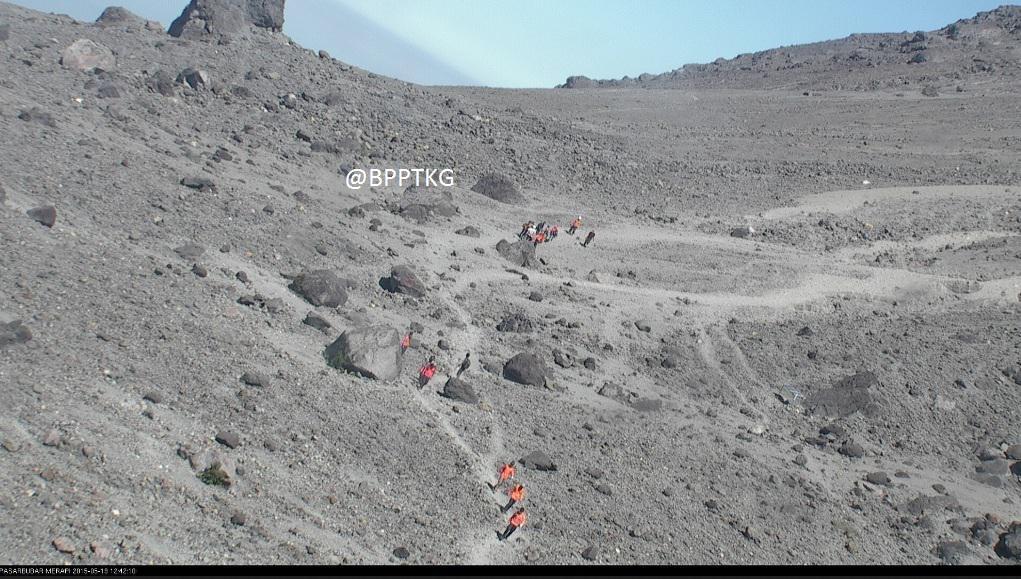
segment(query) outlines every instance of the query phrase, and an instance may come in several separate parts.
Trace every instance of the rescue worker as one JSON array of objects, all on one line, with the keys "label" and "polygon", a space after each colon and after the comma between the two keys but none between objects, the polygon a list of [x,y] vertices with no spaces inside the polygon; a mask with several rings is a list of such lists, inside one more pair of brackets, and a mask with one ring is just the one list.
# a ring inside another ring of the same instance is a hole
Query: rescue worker
[{"label": "rescue worker", "polygon": [[526,231],[526,235],[527,239],[532,240],[536,234],[536,229],[535,225],[530,223],[528,228]]},{"label": "rescue worker", "polygon": [[583,247],[587,247],[589,243],[593,240],[595,236],[595,231],[591,231],[587,234],[586,238],[582,244]]},{"label": "rescue worker", "polygon": [[437,367],[432,356],[429,360],[419,371],[419,389],[424,388],[427,383],[431,380],[437,371]]},{"label": "rescue worker", "polygon": [[504,532],[499,536],[499,540],[505,540],[511,536],[511,534],[525,523],[527,519],[524,509],[518,509],[511,517],[508,525]]},{"label": "rescue worker", "polygon": [[559,232],[559,226],[557,225],[553,225],[550,230],[549,239],[551,241],[556,238]]},{"label": "rescue worker", "polygon": [[517,484],[507,492],[510,498],[510,499],[506,506],[501,509],[501,512],[505,513],[511,509],[515,504],[523,500],[525,492],[523,485]]},{"label": "rescue worker", "polygon": [[546,227],[546,223],[544,221],[539,223],[536,227],[537,231],[541,231],[539,232],[545,231]]},{"label": "rescue worker", "polygon": [[528,234],[529,229],[534,224],[530,221],[523,224],[521,232],[520,232],[518,237],[521,238],[525,238]]},{"label": "rescue worker", "polygon": [[490,488],[494,490],[504,483],[506,481],[512,478],[515,474],[515,469],[512,463],[507,463],[502,465],[499,471],[499,476],[498,481],[494,484],[489,484]]},{"label": "rescue worker", "polygon": [[545,242],[545,232],[538,232],[533,238],[533,245],[537,246],[539,244]]},{"label": "rescue worker", "polygon": [[413,332],[409,332],[407,335],[402,338],[401,343],[401,349],[403,353],[410,348],[412,343],[412,336]]},{"label": "rescue worker", "polygon": [[470,352],[468,352],[465,356],[458,369],[455,376],[459,378],[461,374],[469,369],[471,365]]},{"label": "rescue worker", "polygon": [[577,230],[581,227],[582,223],[582,219],[580,215],[577,218],[571,221],[570,226],[568,232],[570,235],[574,235]]}]

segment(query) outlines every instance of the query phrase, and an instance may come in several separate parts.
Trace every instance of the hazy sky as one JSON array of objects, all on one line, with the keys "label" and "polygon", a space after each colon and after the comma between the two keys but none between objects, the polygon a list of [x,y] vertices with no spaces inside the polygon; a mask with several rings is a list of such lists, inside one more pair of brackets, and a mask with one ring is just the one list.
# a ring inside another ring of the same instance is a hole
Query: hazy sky
[{"label": "hazy sky", "polygon": [[[599,79],[669,71],[691,62],[702,62],[780,46],[843,37],[856,32],[889,32],[930,30],[996,7],[1005,0],[568,0],[288,0],[283,31],[304,47],[327,50],[336,58],[374,72],[424,84],[481,84],[504,87],[552,87],[575,73]],[[167,26],[187,4],[186,0],[12,0],[18,4],[45,11],[65,13],[81,20],[94,20],[105,6],[113,2]]]}]

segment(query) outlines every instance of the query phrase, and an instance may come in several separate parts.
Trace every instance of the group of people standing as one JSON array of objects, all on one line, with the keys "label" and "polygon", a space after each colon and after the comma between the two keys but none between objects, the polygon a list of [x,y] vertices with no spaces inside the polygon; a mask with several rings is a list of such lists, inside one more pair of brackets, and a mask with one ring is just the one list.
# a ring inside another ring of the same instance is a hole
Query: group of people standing
[{"label": "group of people standing", "polygon": [[[532,221],[522,224],[522,228],[518,235],[519,239],[532,241],[534,245],[550,242],[558,236],[560,228],[559,224],[548,224],[545,222],[536,223]],[[572,220],[567,231],[568,235],[573,235],[582,227],[582,218],[579,214],[577,218]],[[595,236],[595,231],[590,231],[581,245],[586,248]]]}]

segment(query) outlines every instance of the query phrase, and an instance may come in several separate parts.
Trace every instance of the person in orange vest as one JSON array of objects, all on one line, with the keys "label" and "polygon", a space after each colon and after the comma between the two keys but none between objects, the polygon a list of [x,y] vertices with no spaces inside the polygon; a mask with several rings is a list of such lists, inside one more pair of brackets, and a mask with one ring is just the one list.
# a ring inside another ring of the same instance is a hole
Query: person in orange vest
[{"label": "person in orange vest", "polygon": [[521,484],[517,484],[509,490],[508,494],[510,498],[509,502],[501,510],[501,512],[507,513],[515,504],[523,500],[525,493],[525,488]]},{"label": "person in orange vest", "polygon": [[502,465],[499,472],[499,480],[494,484],[490,484],[491,489],[495,490],[506,481],[512,478],[515,474],[515,469],[512,463],[507,463]]},{"label": "person in orange vest", "polygon": [[548,240],[550,241],[554,240],[557,236],[559,232],[559,226],[557,225],[553,225],[550,230],[549,233],[549,238]]},{"label": "person in orange vest", "polygon": [[536,246],[539,244],[544,242],[546,235],[545,231],[540,231],[534,236],[533,240],[533,244]]},{"label": "person in orange vest", "polygon": [[499,540],[505,540],[510,537],[512,533],[520,527],[524,525],[527,519],[524,509],[519,509],[510,517],[509,524],[502,534],[499,535]]},{"label": "person in orange vest", "polygon": [[437,367],[434,362],[434,358],[430,357],[429,361],[419,370],[419,389],[422,389],[433,377],[437,371]]},{"label": "person in orange vest", "polygon": [[570,235],[574,235],[577,230],[581,228],[582,222],[581,216],[577,216],[579,217],[571,221],[570,226],[568,232]]},{"label": "person in orange vest", "polygon": [[413,332],[409,332],[407,335],[402,338],[401,343],[401,348],[402,352],[406,351],[411,347],[412,341],[412,336]]}]

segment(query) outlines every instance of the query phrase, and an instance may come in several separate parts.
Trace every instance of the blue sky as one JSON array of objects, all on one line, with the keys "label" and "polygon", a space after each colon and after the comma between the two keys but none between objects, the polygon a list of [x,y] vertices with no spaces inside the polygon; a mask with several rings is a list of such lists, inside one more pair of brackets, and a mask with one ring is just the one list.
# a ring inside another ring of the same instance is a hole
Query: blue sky
[{"label": "blue sky", "polygon": [[[855,32],[889,32],[930,30],[996,7],[1006,0],[655,0],[288,0],[284,32],[304,47],[327,50],[336,58],[377,73],[423,84],[478,84],[503,87],[553,87],[572,73],[606,79],[669,71],[691,62],[703,62],[779,46],[839,38]],[[186,0],[12,0],[18,4],[45,11],[65,13],[82,20],[94,20],[106,5],[116,3],[168,26],[186,4]]]}]

